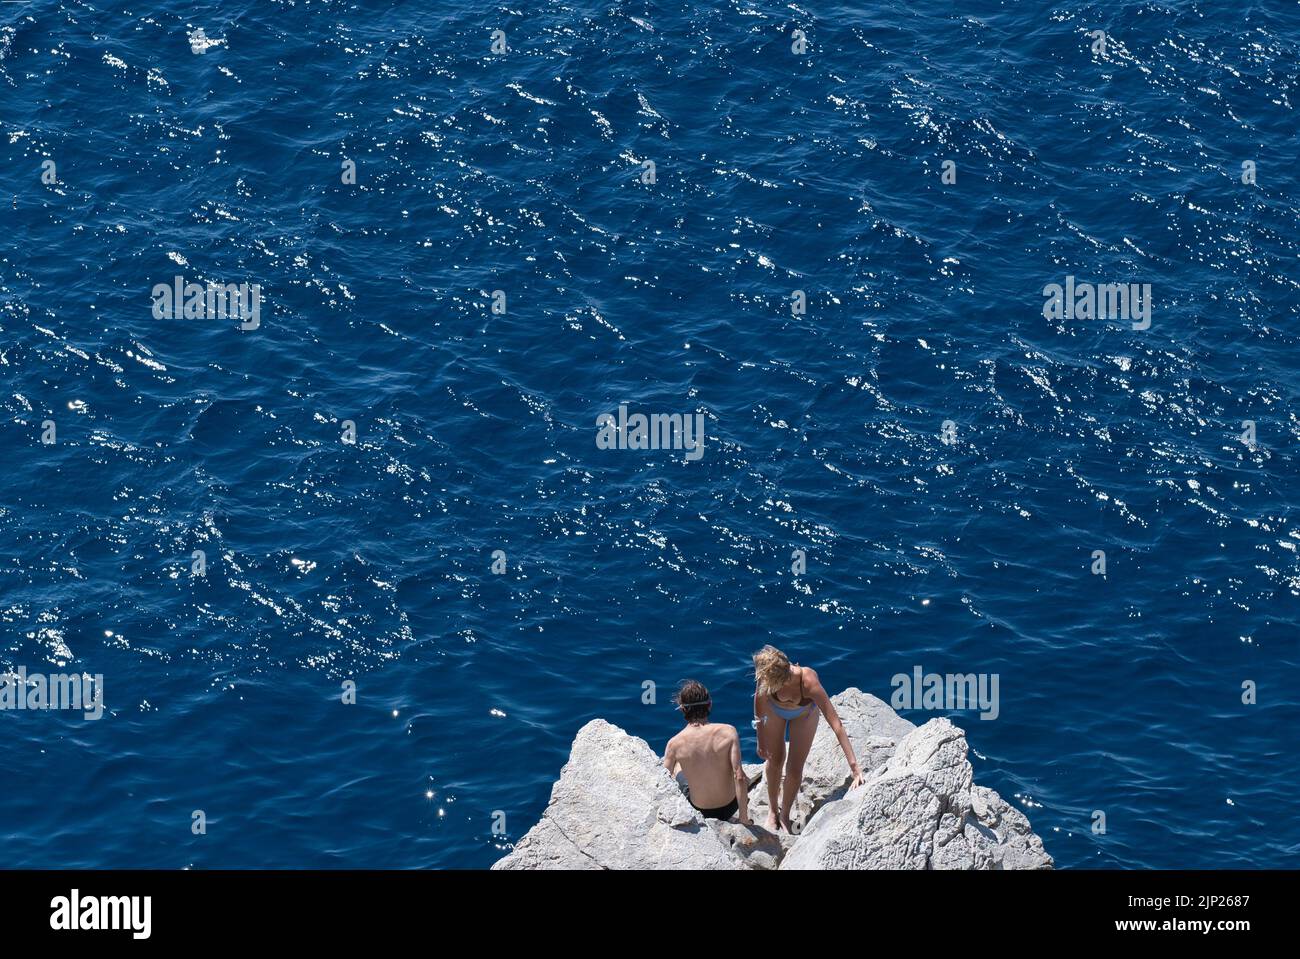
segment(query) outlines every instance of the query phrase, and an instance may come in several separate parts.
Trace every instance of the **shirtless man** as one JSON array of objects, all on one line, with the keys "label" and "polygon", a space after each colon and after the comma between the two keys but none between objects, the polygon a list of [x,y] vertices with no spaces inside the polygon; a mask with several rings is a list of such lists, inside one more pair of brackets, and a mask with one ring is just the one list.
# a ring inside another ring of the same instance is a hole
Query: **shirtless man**
[{"label": "shirtless man", "polygon": [[688,801],[707,818],[727,820],[739,810],[739,821],[746,826],[752,824],[748,812],[748,780],[742,768],[739,736],[734,726],[710,723],[711,698],[707,689],[699,681],[689,680],[683,683],[674,699],[686,720],[686,727],[667,743],[663,766],[675,777],[679,768],[685,775],[688,784],[686,794]]}]

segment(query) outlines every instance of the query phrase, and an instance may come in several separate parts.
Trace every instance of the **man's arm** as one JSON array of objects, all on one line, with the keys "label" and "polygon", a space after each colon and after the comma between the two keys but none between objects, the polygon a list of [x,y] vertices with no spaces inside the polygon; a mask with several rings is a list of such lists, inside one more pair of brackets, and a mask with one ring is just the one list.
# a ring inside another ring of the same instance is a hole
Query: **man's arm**
[{"label": "man's arm", "polygon": [[746,826],[751,824],[748,812],[748,780],[743,768],[741,757],[740,738],[738,733],[733,728],[733,736],[730,751],[730,756],[735,785],[736,798],[739,806],[739,821]]},{"label": "man's arm", "polygon": [[806,668],[805,673],[809,680],[806,689],[809,695],[819,707],[836,737],[849,765],[852,776],[850,790],[862,784],[862,775],[853,748],[836,710],[821,684],[814,670]]},{"label": "man's arm", "polygon": [[664,759],[664,765],[671,777],[675,777],[677,772],[677,760],[675,754],[675,738],[667,742]]}]

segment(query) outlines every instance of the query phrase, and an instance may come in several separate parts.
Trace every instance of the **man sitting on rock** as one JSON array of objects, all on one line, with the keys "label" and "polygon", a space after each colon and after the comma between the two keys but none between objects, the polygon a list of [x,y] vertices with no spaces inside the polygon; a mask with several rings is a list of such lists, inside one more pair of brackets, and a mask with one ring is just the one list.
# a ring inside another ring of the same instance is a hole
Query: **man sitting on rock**
[{"label": "man sitting on rock", "polygon": [[679,768],[687,780],[686,798],[705,818],[728,820],[739,810],[740,822],[745,825],[751,824],[748,812],[748,780],[742,767],[739,734],[734,726],[710,723],[711,697],[706,687],[698,681],[686,680],[673,698],[686,720],[686,727],[668,742],[663,762],[670,775],[676,776]]}]

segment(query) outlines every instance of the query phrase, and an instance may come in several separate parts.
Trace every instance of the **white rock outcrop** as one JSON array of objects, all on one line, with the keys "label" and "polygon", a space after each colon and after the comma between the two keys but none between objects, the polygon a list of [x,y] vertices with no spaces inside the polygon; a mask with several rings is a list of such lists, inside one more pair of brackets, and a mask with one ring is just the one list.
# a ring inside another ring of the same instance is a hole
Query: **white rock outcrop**
[{"label": "white rock outcrop", "polygon": [[693,807],[647,743],[598,718],[586,724],[579,732],[541,820],[516,845],[512,852],[492,866],[496,869],[745,869],[743,861]]},{"label": "white rock outcrop", "polygon": [[[809,756],[794,813],[797,835],[774,834],[761,827],[705,820],[689,803],[647,743],[598,718],[581,728],[542,818],[493,869],[1049,869],[1054,864],[1024,815],[991,790],[973,784],[964,732],[946,719],[934,719],[917,728],[876,697],[850,688],[833,698],[864,774],[864,786],[847,793],[850,776],[836,739],[824,722],[820,725]],[[751,787],[751,815],[756,824],[766,816],[766,786],[760,780]],[[762,767],[746,767],[753,778]]]},{"label": "white rock outcrop", "polygon": [[1024,816],[1004,802],[994,791],[974,786],[964,732],[945,718],[933,719],[906,736],[884,766],[865,780],[863,787],[821,808],[779,866],[783,869],[1015,869],[1051,867],[1052,862]]}]

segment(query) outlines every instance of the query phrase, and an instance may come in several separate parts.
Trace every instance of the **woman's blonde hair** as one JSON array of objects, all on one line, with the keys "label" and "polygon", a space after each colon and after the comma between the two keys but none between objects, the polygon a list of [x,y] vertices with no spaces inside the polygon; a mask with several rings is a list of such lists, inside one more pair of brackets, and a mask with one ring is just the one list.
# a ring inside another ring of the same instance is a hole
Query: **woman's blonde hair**
[{"label": "woman's blonde hair", "polygon": [[754,654],[755,678],[760,690],[770,695],[778,693],[790,678],[792,674],[790,661],[786,654],[769,644]]}]

